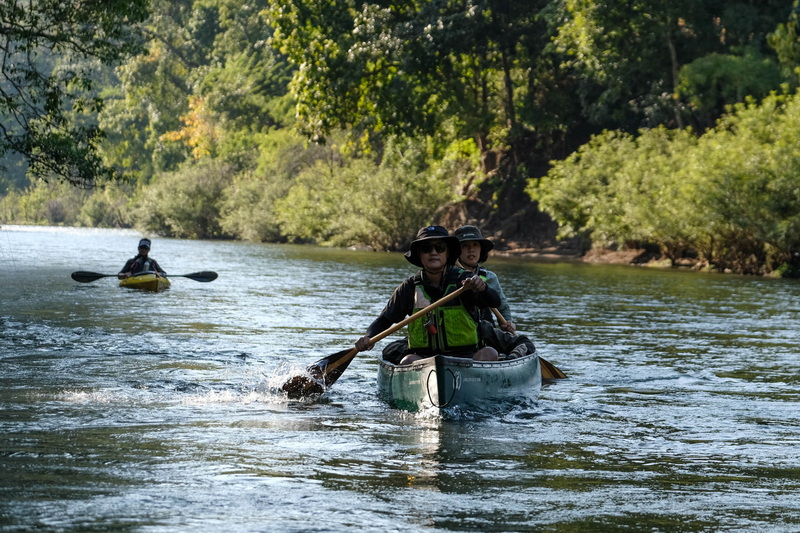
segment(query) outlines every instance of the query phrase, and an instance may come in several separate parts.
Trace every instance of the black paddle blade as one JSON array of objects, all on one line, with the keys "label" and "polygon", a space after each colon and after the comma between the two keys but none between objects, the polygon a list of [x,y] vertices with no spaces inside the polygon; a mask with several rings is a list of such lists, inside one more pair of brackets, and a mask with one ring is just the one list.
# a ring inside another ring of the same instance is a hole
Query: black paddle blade
[{"label": "black paddle blade", "polygon": [[218,273],[211,271],[204,271],[178,276],[181,277],[186,277],[194,280],[200,282],[210,282],[218,278]]},{"label": "black paddle blade", "polygon": [[321,375],[326,387],[330,387],[343,373],[352,361],[358,352],[355,348],[351,348],[336,353],[318,361],[308,369],[312,375]]},{"label": "black paddle blade", "polygon": [[325,390],[324,383],[307,376],[294,376],[281,386],[281,390],[285,392],[290,399],[301,399],[309,396],[322,394]]},{"label": "black paddle blade", "polygon": [[71,274],[72,279],[79,282],[86,283],[91,282],[104,277],[114,277],[117,275],[111,274],[102,274],[93,272],[85,271],[76,271]]},{"label": "black paddle blade", "polygon": [[307,368],[308,375],[291,377],[281,388],[289,398],[295,399],[323,393],[328,388],[341,376],[357,353],[356,348],[349,348],[319,360]]}]

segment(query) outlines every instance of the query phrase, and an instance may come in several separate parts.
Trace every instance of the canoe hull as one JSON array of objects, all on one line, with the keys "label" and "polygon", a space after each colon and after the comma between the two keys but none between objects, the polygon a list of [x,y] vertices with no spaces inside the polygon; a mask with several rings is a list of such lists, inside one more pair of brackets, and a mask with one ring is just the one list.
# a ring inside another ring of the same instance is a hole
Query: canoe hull
[{"label": "canoe hull", "polygon": [[457,407],[482,409],[497,401],[525,398],[535,398],[540,390],[542,378],[539,360],[535,353],[527,356],[506,361],[484,362],[440,355],[420,360],[410,365],[396,365],[380,360],[378,372],[378,392],[383,399],[396,408],[413,412],[435,408],[441,409]]},{"label": "canoe hull", "polygon": [[157,292],[169,288],[171,283],[166,277],[160,276],[151,273],[134,276],[120,280],[119,285],[126,288]]}]

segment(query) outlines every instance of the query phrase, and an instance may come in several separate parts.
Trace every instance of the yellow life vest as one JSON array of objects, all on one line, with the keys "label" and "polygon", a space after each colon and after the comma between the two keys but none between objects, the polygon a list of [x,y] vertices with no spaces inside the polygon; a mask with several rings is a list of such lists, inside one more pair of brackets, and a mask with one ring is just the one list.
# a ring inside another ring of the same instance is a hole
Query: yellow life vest
[{"label": "yellow life vest", "polygon": [[[409,348],[411,352],[421,354],[456,353],[472,352],[478,349],[479,339],[476,321],[457,298],[429,312],[426,316],[411,323],[408,327]],[[414,313],[433,303],[419,278],[415,288]],[[443,296],[453,292],[458,288],[454,282],[446,286]]]}]

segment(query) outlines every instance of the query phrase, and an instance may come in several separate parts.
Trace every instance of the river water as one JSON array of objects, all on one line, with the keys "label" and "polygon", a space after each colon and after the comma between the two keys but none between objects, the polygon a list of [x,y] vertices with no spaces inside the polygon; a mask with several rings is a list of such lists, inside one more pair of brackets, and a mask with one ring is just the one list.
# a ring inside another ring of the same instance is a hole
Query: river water
[{"label": "river water", "polygon": [[75,269],[114,274],[135,251],[140,234],[130,231],[5,226],[0,235],[0,531],[141,532],[569,531],[800,531],[800,284],[796,281],[569,263],[547,263],[492,257],[487,265],[499,274],[519,328],[534,340],[541,355],[570,375],[568,379],[544,385],[538,399],[520,402],[497,411],[411,414],[391,409],[375,397],[376,351],[360,354],[330,391],[316,401],[289,401],[276,387],[313,361],[351,346],[384,305],[394,287],[414,270],[400,255],[302,246],[154,239],[151,255],[172,275],[214,269],[220,278],[209,284],[175,276],[171,289],[158,295],[119,288],[113,277],[82,285],[69,278]]}]

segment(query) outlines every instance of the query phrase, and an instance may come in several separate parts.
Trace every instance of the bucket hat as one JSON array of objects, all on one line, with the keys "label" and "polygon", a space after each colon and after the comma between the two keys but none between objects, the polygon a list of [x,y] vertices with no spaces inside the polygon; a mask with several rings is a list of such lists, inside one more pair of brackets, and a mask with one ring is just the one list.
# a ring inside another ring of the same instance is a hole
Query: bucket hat
[{"label": "bucket hat", "polygon": [[479,263],[483,263],[487,261],[489,252],[493,249],[494,245],[491,241],[483,236],[479,228],[473,225],[465,225],[458,228],[454,233],[459,242],[476,241],[480,243],[481,251]]},{"label": "bucket hat", "polygon": [[435,225],[431,225],[420,229],[417,234],[415,240],[411,243],[410,248],[404,255],[409,262],[419,267],[423,267],[419,253],[419,247],[422,242],[434,239],[446,241],[448,248],[447,263],[451,265],[454,264],[460,255],[460,244],[457,238],[450,235],[446,228]]}]

